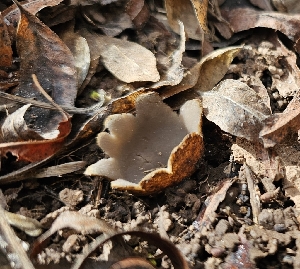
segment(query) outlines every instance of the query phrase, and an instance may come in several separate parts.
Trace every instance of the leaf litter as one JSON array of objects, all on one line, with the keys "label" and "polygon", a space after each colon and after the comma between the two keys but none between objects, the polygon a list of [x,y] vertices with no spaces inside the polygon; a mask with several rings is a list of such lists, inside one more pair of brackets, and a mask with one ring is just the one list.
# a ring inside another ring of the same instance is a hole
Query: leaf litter
[{"label": "leaf litter", "polygon": [[[16,268],[128,268],[263,268],[299,268],[299,210],[300,206],[299,161],[299,68],[297,58],[299,51],[299,21],[297,1],[236,1],[232,0],[218,1],[80,1],[37,0],[1,3],[0,40],[1,171],[0,180],[2,193],[1,198],[1,264]],[[133,168],[131,152],[144,161]],[[96,163],[103,164],[96,172],[88,172]],[[152,160],[153,153],[165,159]]]}]

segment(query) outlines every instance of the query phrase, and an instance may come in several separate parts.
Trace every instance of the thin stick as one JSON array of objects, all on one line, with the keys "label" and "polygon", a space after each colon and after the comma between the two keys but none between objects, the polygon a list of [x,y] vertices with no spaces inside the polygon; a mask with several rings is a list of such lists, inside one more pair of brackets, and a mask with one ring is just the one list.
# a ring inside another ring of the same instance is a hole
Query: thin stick
[{"label": "thin stick", "polygon": [[39,82],[35,74],[32,74],[32,78],[34,83],[37,88],[49,102],[61,112],[64,117],[65,120],[67,121],[69,118],[67,112],[63,110],[60,106],[53,101],[53,100],[48,94],[42,87]]}]

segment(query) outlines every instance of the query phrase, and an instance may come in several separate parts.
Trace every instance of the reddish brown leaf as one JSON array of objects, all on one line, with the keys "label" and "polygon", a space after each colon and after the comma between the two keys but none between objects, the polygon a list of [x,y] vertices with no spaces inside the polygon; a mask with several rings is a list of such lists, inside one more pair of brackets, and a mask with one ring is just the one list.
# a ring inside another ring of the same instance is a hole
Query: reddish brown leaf
[{"label": "reddish brown leaf", "polygon": [[59,134],[57,138],[48,140],[30,141],[15,142],[5,143],[0,144],[1,155],[5,155],[7,152],[11,152],[13,155],[18,157],[18,160],[25,160],[31,162],[35,162],[40,161],[52,155],[58,151],[62,146],[66,137],[69,133],[71,128],[71,124],[70,119],[67,121],[61,122],[58,128]]}]

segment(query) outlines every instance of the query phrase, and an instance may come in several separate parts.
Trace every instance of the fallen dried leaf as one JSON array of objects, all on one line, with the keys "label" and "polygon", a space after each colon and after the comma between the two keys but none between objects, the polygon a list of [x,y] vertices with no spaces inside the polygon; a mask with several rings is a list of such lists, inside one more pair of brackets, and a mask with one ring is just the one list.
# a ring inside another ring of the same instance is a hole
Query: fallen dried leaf
[{"label": "fallen dried leaf", "polygon": [[300,8],[299,3],[297,0],[272,0],[272,3],[277,10],[281,12],[292,13],[290,14],[295,14],[300,12]]},{"label": "fallen dried leaf", "polygon": [[[4,10],[2,14],[6,21],[7,27],[8,25],[8,30],[12,40],[14,40],[16,33],[16,27],[18,24],[20,17],[20,11],[16,4],[14,4],[5,10]],[[55,6],[62,2],[64,0],[34,0],[30,1],[24,1],[20,4],[30,12],[30,13],[35,14],[42,9],[46,7]]]},{"label": "fallen dried leaf", "polygon": [[258,216],[261,210],[260,198],[260,194],[256,179],[253,174],[253,173],[249,167],[245,164],[244,163],[245,175],[246,179],[250,196],[250,202],[252,210],[253,220],[253,221],[255,224],[259,224],[258,220]]},{"label": "fallen dried leaf", "polygon": [[259,134],[260,138],[262,138],[265,147],[269,148],[274,146],[278,143],[282,141],[288,134],[292,133],[296,133],[300,128],[300,104],[297,96],[295,96],[291,103],[288,106],[283,113],[277,113],[270,116],[264,121],[264,125],[262,129]]},{"label": "fallen dried leaf", "polygon": [[[138,96],[136,105],[137,113],[136,117],[130,114],[112,115],[107,118],[104,126],[110,130],[110,134],[103,132],[99,134],[97,140],[98,144],[111,158],[107,159],[103,159],[88,167],[84,174],[91,175],[102,175],[114,180],[111,184],[113,188],[130,191],[139,194],[147,195],[159,191],[172,184],[177,183],[194,171],[195,165],[202,155],[203,151],[203,144],[201,130],[201,106],[198,100],[193,100],[186,103],[181,109],[180,118],[167,106],[163,104],[159,96],[155,93]],[[158,168],[163,166],[167,166],[167,168]]]},{"label": "fallen dried leaf", "polygon": [[258,27],[263,27],[273,29],[279,31],[283,33],[290,39],[295,42],[294,46],[297,52],[300,53],[300,41],[299,37],[300,33],[299,31],[300,27],[300,23],[298,15],[289,15],[281,13],[275,12],[270,12],[258,11],[253,9],[247,8],[237,8],[233,9],[223,9],[222,14],[229,23],[234,33],[243,31]]},{"label": "fallen dried leaf", "polygon": [[[21,59],[20,72],[20,83],[18,88],[14,93],[20,96],[28,98],[37,98],[35,99],[46,101],[46,97],[41,97],[40,91],[32,90],[32,73],[37,76],[41,85],[53,98],[57,104],[62,105],[73,106],[77,94],[76,73],[72,54],[65,44],[60,40],[58,36],[42,23],[38,19],[20,6],[21,12],[21,18],[18,29],[17,36],[17,47],[19,55]],[[40,108],[32,108],[31,113],[35,115],[35,120],[31,122],[34,128],[42,132],[51,134],[53,131],[57,134],[56,128],[65,120],[65,116],[61,112],[47,110]],[[52,138],[55,136],[52,133]]]},{"label": "fallen dried leaf", "polygon": [[229,47],[222,49],[218,49],[202,58],[200,62],[195,65],[189,70],[185,73],[183,79],[178,85],[170,87],[164,89],[161,95],[164,99],[178,93],[187,89],[194,88],[201,91],[207,91],[212,89],[224,76],[228,70],[229,66],[234,58],[239,53],[242,48],[241,45],[237,47]]},{"label": "fallen dried leaf", "polygon": [[97,55],[101,56],[100,59],[104,65],[115,77],[124,82],[129,83],[136,81],[151,81],[155,82],[159,80],[160,77],[156,67],[156,60],[152,52],[141,46],[135,43],[128,41],[101,35],[89,33],[88,31],[81,31],[82,36],[85,37],[89,45],[91,51],[91,55]]},{"label": "fallen dried leaf", "polygon": [[223,130],[233,135],[246,138],[257,142],[259,133],[263,126],[263,122],[270,114],[270,110],[262,101],[255,91],[242,82],[234,80],[225,80],[210,91],[204,92],[198,92],[201,94],[203,101],[204,113],[208,120],[212,121],[216,124]]},{"label": "fallen dried leaf", "polygon": [[148,7],[144,0],[129,0],[126,6],[126,12],[130,17],[137,29],[142,29],[142,28],[148,20],[150,16],[149,8]]},{"label": "fallen dried leaf", "polygon": [[170,61],[171,65],[164,74],[161,74],[161,80],[157,82],[150,86],[151,89],[155,89],[159,88],[163,86],[173,86],[178,84],[182,81],[184,73],[184,70],[181,63],[182,61],[182,56],[185,50],[185,41],[186,41],[185,37],[184,26],[182,22],[179,22],[180,28],[180,38],[181,36],[179,47],[177,50],[175,50],[169,58],[169,63]]},{"label": "fallen dried leaf", "polygon": [[192,38],[198,40],[202,39],[201,38],[201,30],[195,12],[194,7],[191,1],[181,0],[165,0],[165,5],[167,13],[167,16],[168,22],[173,31],[177,33],[178,34],[180,34],[180,28],[178,24],[178,21],[182,21],[188,38]]},{"label": "fallen dried leaf", "polygon": [[0,67],[8,67],[12,65],[12,53],[11,42],[8,33],[7,26],[4,22],[4,19],[2,14],[0,12],[0,37],[1,35],[0,42]]},{"label": "fallen dried leaf", "polygon": [[198,0],[189,0],[192,2],[197,19],[201,28],[204,33],[209,34],[210,32],[207,26],[207,18],[208,4],[208,0],[196,1]]},{"label": "fallen dried leaf", "polygon": [[208,228],[212,221],[211,218],[215,213],[220,203],[224,200],[228,190],[233,183],[235,183],[233,179],[229,178],[219,183],[220,189],[215,193],[208,197],[205,202],[205,207],[203,211],[200,211],[200,213],[196,220],[195,220],[193,224],[195,228],[201,232],[203,228]]}]

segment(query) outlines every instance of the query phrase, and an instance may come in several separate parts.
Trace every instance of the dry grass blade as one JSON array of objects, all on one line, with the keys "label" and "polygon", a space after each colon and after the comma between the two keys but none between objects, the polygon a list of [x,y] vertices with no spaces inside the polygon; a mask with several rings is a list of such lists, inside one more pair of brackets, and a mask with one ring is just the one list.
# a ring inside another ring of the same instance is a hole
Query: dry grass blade
[{"label": "dry grass blade", "polygon": [[60,214],[58,218],[55,220],[50,229],[40,236],[35,242],[32,249],[31,256],[36,256],[47,240],[50,236],[59,230],[66,228],[73,229],[83,234],[100,233],[102,232],[110,235],[115,233],[115,230],[108,225],[105,221],[91,217],[85,216],[77,212],[66,211]]},{"label": "dry grass blade", "polygon": [[1,250],[5,253],[10,262],[14,264],[14,268],[17,269],[34,269],[34,268],[33,264],[32,264],[22,246],[18,241],[16,236],[14,232],[8,223],[4,210],[0,205],[0,238],[7,242],[5,244],[1,243],[0,246]]},{"label": "dry grass blade", "polygon": [[[137,236],[144,240],[148,241],[149,243],[159,248],[164,254],[168,256],[172,263],[174,269],[190,269],[187,262],[181,253],[177,248],[170,240],[164,239],[159,235],[155,233],[151,233],[144,231],[129,231],[125,232],[116,233],[111,236],[102,235],[97,238],[90,244],[88,248],[89,250],[83,258],[83,256],[79,259],[75,261],[71,269],[80,269],[81,264],[88,255],[98,247],[104,243],[109,240],[115,240],[120,238],[125,235]],[[126,268],[131,268],[129,267],[123,267]],[[122,269],[120,267],[115,267]],[[137,267],[132,267],[135,268]],[[152,267],[147,267],[150,268]]]}]

